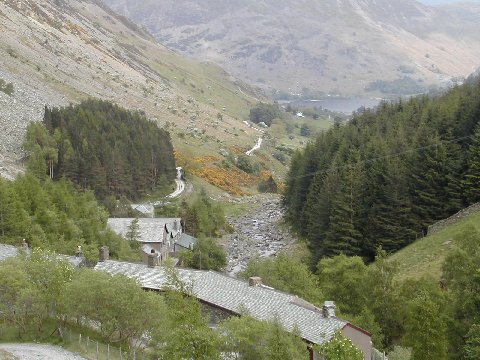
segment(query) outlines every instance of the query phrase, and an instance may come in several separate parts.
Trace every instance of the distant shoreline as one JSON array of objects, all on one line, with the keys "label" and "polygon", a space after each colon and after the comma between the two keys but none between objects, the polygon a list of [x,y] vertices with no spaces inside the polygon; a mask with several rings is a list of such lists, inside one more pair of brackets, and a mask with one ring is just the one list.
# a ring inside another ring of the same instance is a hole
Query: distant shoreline
[{"label": "distant shoreline", "polygon": [[380,98],[359,98],[355,99],[335,98],[330,98],[326,99],[310,99],[304,100],[284,101],[278,103],[285,104],[289,104],[292,106],[300,108],[320,108],[331,111],[343,113],[348,115],[352,113],[362,107],[369,108],[373,108],[377,106],[384,99]]}]

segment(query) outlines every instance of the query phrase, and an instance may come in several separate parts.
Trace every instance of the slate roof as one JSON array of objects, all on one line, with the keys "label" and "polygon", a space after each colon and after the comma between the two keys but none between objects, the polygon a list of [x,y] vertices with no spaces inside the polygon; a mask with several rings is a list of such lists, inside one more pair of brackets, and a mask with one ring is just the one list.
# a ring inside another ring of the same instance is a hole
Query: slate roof
[{"label": "slate roof", "polygon": [[[270,320],[277,315],[287,331],[292,331],[295,327],[299,329],[304,340],[317,344],[322,344],[330,339],[335,332],[344,328],[349,323],[336,317],[328,318],[323,316],[322,311],[305,301],[293,295],[287,294],[265,286],[251,286],[246,282],[212,271],[206,271],[178,269],[183,280],[188,283],[193,283],[194,295],[201,301],[239,315],[243,309],[247,309],[250,315],[259,320]],[[122,274],[139,281],[143,289],[162,290],[166,281],[166,274],[162,267],[149,268],[143,264],[134,264],[109,260],[97,263],[95,270],[107,272],[111,274]]]},{"label": "slate roof", "polygon": [[181,234],[179,238],[176,242],[175,244],[187,249],[190,249],[196,244],[197,240],[197,239],[187,234],[183,233],[184,234]]},{"label": "slate roof", "polygon": [[[169,234],[174,237],[181,231],[181,218],[138,218],[139,231],[140,235],[139,242],[162,242],[163,240],[164,228],[166,227]],[[125,237],[134,218],[109,218],[107,223],[108,227],[121,236]]]}]

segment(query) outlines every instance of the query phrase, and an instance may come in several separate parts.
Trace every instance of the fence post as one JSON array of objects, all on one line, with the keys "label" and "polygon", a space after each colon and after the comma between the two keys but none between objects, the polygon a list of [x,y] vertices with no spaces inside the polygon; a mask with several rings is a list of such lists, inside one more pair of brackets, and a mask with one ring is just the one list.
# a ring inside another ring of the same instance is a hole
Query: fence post
[{"label": "fence post", "polygon": [[107,345],[107,360],[109,360],[110,349],[110,345],[108,343]]},{"label": "fence post", "polygon": [[81,336],[82,336],[80,332],[79,337],[79,345],[81,345]]},{"label": "fence post", "polygon": [[89,347],[89,340],[90,340],[88,335],[87,338],[87,351]]},{"label": "fence post", "polygon": [[122,356],[121,345],[119,349],[120,359],[122,360]]},{"label": "fence post", "polygon": [[136,352],[134,348],[133,355],[133,360],[136,360]]},{"label": "fence post", "polygon": [[96,359],[98,360],[99,358],[99,344],[97,340],[96,349]]}]

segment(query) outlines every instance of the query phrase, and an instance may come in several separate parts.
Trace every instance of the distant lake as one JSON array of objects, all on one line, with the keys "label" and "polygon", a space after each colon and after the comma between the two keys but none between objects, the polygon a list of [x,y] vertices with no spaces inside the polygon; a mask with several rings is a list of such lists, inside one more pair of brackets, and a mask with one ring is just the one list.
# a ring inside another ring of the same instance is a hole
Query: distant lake
[{"label": "distant lake", "polygon": [[342,112],[340,113],[350,114],[355,111],[361,107],[370,108],[374,108],[380,103],[381,99],[369,98],[347,99],[331,98],[333,99],[311,100],[305,100],[295,101],[291,103],[292,106],[302,108],[321,108],[336,112]]}]

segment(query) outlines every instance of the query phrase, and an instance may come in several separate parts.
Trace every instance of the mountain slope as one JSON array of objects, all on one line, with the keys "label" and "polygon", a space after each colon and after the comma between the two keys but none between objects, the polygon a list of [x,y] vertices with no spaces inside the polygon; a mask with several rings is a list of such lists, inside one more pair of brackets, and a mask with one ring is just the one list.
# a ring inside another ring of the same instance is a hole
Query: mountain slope
[{"label": "mountain slope", "polygon": [[[224,146],[230,142],[254,143],[258,135],[239,120],[233,119],[246,116],[251,105],[257,101],[253,90],[230,76],[217,66],[190,61],[158,44],[150,35],[129,21],[117,15],[96,0],[8,0],[0,2],[0,79],[13,85],[13,94],[0,93],[0,174],[11,178],[19,168],[19,161],[23,156],[21,145],[27,123],[42,120],[44,106],[58,106],[79,101],[88,97],[96,97],[113,101],[127,108],[145,111],[148,116],[163,125],[168,122],[170,129],[179,132],[205,131],[205,135],[214,138],[216,146]],[[220,122],[217,113],[223,114]]]},{"label": "mountain slope", "polygon": [[453,77],[467,76],[479,66],[480,38],[478,31],[478,21],[467,14],[457,12],[453,18],[448,9],[427,7],[413,0],[324,0],[279,1],[267,0],[256,1],[240,0],[225,1],[183,0],[136,1],[130,0],[104,0],[113,8],[147,27],[152,33],[166,45],[194,58],[214,61],[232,73],[259,85],[278,89],[293,93],[300,92],[304,88],[348,94],[361,93],[371,83],[377,80],[392,80],[409,77],[423,86],[448,82]]}]

